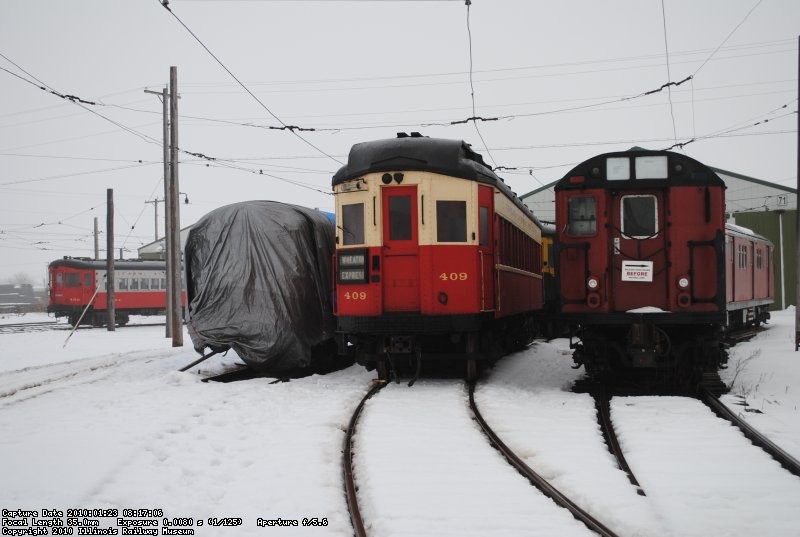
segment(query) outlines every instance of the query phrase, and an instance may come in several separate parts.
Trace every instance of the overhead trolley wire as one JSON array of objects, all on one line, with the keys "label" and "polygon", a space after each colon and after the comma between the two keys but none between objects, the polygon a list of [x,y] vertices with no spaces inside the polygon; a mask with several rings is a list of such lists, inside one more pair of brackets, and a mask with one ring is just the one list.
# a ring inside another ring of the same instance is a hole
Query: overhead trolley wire
[{"label": "overhead trolley wire", "polygon": [[327,153],[299,134],[297,131],[304,130],[297,126],[289,125],[285,123],[274,113],[223,63],[203,42],[173,11],[169,6],[169,0],[156,0],[170,13],[203,48],[255,101],[277,121],[282,125],[282,130],[287,130],[303,142],[322,154],[343,166],[344,163]]}]

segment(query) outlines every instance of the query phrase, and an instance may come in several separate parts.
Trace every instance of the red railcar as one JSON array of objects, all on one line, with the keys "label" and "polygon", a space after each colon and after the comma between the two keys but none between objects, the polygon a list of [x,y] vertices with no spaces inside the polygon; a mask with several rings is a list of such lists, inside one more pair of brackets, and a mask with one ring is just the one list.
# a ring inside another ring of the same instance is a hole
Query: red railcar
[{"label": "red railcar", "polygon": [[726,291],[728,318],[727,323],[729,327],[734,328],[751,325],[757,325],[769,319],[769,307],[774,301],[774,277],[773,256],[774,246],[768,239],[755,233],[751,230],[726,223]]},{"label": "red railcar", "polygon": [[[687,156],[666,151],[635,150],[596,156],[578,165],[556,184],[557,259],[559,270],[559,310],[563,319],[571,324],[580,341],[575,345],[574,360],[592,373],[640,370],[654,372],[668,380],[691,384],[728,360],[720,338],[730,310],[755,321],[767,319],[766,305],[771,301],[771,281],[764,283],[753,278],[769,273],[771,248],[759,245],[749,257],[740,259],[741,269],[726,261],[726,241],[733,241],[728,256],[745,241],[743,233],[726,238],[724,183],[712,169]],[[756,254],[760,268],[754,273],[752,266]]]},{"label": "red railcar", "polygon": [[384,379],[391,369],[399,369],[399,359],[406,356],[418,368],[423,359],[444,358],[466,361],[472,374],[477,361],[529,343],[535,332],[535,313],[542,309],[541,230],[535,218],[502,181],[465,142],[424,137],[414,134],[393,139],[365,142],[352,147],[347,164],[336,173],[332,182],[336,198],[335,314],[340,352],[354,355],[358,362],[370,368],[377,367]]},{"label": "red railcar", "polygon": [[[49,300],[47,311],[58,317],[67,317],[72,325],[76,325],[82,314],[86,310],[82,323],[102,326],[107,320],[108,297],[106,290],[106,261],[66,257],[49,263]],[[166,300],[166,267],[163,261],[126,260],[128,261],[115,261],[115,315],[117,324],[123,325],[127,323],[130,315],[164,315]],[[185,305],[185,292],[181,301]]]}]

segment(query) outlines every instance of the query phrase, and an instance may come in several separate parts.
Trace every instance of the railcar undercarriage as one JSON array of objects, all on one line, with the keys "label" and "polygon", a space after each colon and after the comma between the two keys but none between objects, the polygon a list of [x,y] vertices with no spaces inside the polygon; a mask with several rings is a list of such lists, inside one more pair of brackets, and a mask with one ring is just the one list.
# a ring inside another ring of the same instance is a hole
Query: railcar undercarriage
[{"label": "railcar undercarriage", "polygon": [[576,334],[578,342],[571,342],[575,367],[584,366],[588,375],[606,384],[622,382],[645,386],[649,389],[661,389],[669,391],[693,392],[702,384],[704,377],[725,367],[728,357],[724,344],[722,329],[716,324],[668,325],[642,321],[623,326],[609,325],[579,325]]},{"label": "railcar undercarriage", "polygon": [[466,364],[466,376],[469,381],[475,379],[480,368],[495,361],[506,354],[523,349],[532,342],[537,333],[537,324],[533,315],[519,315],[512,317],[480,323],[471,330],[456,331],[397,333],[390,331],[382,333],[341,333],[336,335],[340,355],[352,356],[356,362],[370,370],[376,369],[381,380],[397,380],[410,377],[409,386],[413,385],[424,369],[451,367],[455,364]]}]

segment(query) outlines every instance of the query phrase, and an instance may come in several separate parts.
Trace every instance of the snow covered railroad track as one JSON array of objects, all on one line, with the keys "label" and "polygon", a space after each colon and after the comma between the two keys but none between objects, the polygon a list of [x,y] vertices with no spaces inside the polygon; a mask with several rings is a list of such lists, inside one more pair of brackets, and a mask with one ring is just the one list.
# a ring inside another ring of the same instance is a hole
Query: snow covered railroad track
[{"label": "snow covered railroad track", "polygon": [[[120,365],[120,354],[112,354],[104,356],[81,359],[39,366],[28,367],[14,371],[4,372],[0,380],[0,405],[4,406],[59,389],[96,381],[102,378],[102,372],[106,370]],[[135,353],[126,354],[124,361],[128,362],[152,358],[152,354],[142,352],[137,357]]]},{"label": "snow covered railroad track", "polygon": [[345,435],[342,464],[346,496],[347,503],[351,521],[356,537],[366,537],[367,535],[358,503],[357,488],[354,480],[352,447],[358,419],[366,402],[370,398],[387,384],[383,382],[375,382],[373,386],[364,396],[355,410],[351,418]]},{"label": "snow covered railroad track", "polygon": [[708,406],[721,418],[727,420],[740,429],[746,437],[772,457],[788,471],[796,476],[800,477],[800,462],[751,426],[726,406],[710,391],[704,391],[701,395],[701,399]]},{"label": "snow covered railroad track", "polygon": [[593,395],[597,412],[597,419],[603,433],[603,436],[610,451],[616,459],[619,468],[626,473],[631,484],[637,489],[637,493],[642,496],[647,496],[627,462],[615,431],[611,417],[610,406],[610,396],[605,393],[597,393]]},{"label": "snow covered railroad track", "polygon": [[[422,536],[458,535],[464,537],[498,534],[536,536],[578,536],[595,535],[569,513],[522,479],[486,440],[467,407],[468,394],[463,381],[422,379],[412,388],[390,383],[383,387],[380,396],[371,398],[381,387],[375,386],[354,412],[344,451],[344,471],[349,505],[358,505],[358,512],[352,516],[356,536],[392,534]],[[614,536],[610,531],[600,535]]]},{"label": "snow covered railroad track", "polygon": [[666,522],[667,534],[684,536],[721,535],[744,536],[757,535],[795,537],[800,519],[798,511],[800,494],[800,479],[786,471],[772,458],[749,441],[730,423],[718,417],[699,400],[688,397],[658,396],[638,396],[634,397],[614,397],[611,401],[612,416],[628,461],[648,495],[647,499]]},{"label": "snow covered railroad track", "polygon": [[0,334],[33,332],[38,332],[50,330],[66,329],[70,328],[66,325],[62,324],[58,325],[56,321],[51,321],[47,322],[18,323],[6,324],[0,324]]},{"label": "snow covered railroad track", "polygon": [[[469,383],[469,403],[477,422],[494,447],[498,449],[512,466],[516,469],[537,488],[563,508],[567,509],[575,518],[583,523],[587,528],[604,537],[617,537],[615,533],[593,517],[533,470],[511,449],[502,441],[483,418],[478,409],[474,399],[475,381]],[[629,476],[635,481],[635,479],[628,469]],[[610,431],[613,438],[613,427]],[[621,450],[618,450],[621,458]]]}]

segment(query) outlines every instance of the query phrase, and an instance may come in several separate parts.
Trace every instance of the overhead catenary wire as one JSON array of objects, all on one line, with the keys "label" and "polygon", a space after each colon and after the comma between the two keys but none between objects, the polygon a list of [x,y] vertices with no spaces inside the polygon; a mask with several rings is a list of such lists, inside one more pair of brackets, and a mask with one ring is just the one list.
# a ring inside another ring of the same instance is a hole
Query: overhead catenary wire
[{"label": "overhead catenary wire", "polygon": [[173,11],[169,6],[169,0],[157,0],[199,44],[256,102],[287,130],[307,145],[331,159],[342,165],[343,163],[314,144],[299,134],[300,127],[287,125],[274,113],[225,65],[203,42]]},{"label": "overhead catenary wire", "polygon": [[[664,0],[661,0],[662,17],[666,64],[667,80],[671,80],[669,51],[667,27],[665,5]],[[674,141],[677,145],[677,131],[674,110],[674,106],[672,100],[671,89],[671,85],[666,85],[672,123]]]},{"label": "overhead catenary wire", "polygon": [[482,143],[487,155],[494,165],[496,164],[489,150],[488,145],[484,139],[477,122],[478,119],[484,120],[485,119],[477,117],[474,85],[473,78],[473,61],[472,38],[470,23],[470,12],[471,0],[465,0],[466,10],[466,25],[468,37],[469,76],[470,92],[472,107],[472,117],[462,121],[467,122],[471,121]]}]

